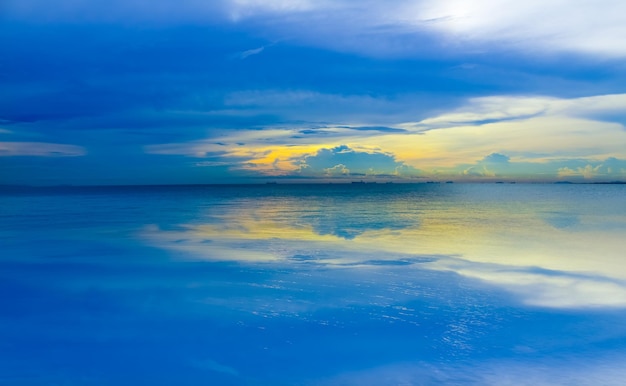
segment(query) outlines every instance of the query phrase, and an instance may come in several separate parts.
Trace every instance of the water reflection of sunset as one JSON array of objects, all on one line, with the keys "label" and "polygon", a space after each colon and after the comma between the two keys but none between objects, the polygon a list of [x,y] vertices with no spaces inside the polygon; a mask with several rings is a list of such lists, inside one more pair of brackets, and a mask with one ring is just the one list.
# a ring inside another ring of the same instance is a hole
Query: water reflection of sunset
[{"label": "water reflection of sunset", "polygon": [[[572,202],[554,197],[539,197],[527,203],[506,198],[507,189],[502,188],[502,198],[488,202],[477,193],[484,193],[488,187],[469,186],[460,190],[456,188],[445,193],[390,195],[382,201],[366,195],[350,195],[349,191],[334,195],[284,199],[277,197],[239,201],[225,210],[208,211],[209,221],[184,225],[184,230],[170,231],[151,230],[145,233],[152,241],[163,247],[188,252],[187,258],[214,260],[279,261],[285,263],[301,263],[302,259],[293,256],[311,255],[306,261],[330,267],[370,266],[369,262],[410,262],[423,257],[435,258],[426,262],[420,260],[419,268],[449,270],[524,294],[527,302],[551,306],[595,305],[626,306],[626,269],[621,263],[626,220],[623,215],[606,208],[599,214],[597,205],[572,209]],[[525,288],[535,287],[535,295]],[[568,293],[579,300],[566,299]]]}]

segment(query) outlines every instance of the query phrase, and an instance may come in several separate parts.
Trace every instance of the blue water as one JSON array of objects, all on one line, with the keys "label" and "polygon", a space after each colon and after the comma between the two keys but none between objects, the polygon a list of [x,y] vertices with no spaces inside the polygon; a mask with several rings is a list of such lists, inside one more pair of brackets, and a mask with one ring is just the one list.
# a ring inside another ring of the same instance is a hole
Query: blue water
[{"label": "blue water", "polygon": [[326,185],[4,188],[0,193],[0,384],[7,385],[458,385],[622,385],[626,373],[626,185],[478,184],[338,184]]}]

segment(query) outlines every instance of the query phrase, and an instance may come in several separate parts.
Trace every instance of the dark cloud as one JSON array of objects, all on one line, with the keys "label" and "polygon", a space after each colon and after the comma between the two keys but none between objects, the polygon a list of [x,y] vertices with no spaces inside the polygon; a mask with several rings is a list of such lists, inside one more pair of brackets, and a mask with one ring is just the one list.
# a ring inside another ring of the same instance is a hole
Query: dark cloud
[{"label": "dark cloud", "polygon": [[406,130],[398,128],[389,127],[381,126],[358,126],[354,127],[347,127],[353,130],[362,131],[373,131],[391,133],[399,133],[406,132]]},{"label": "dark cloud", "polygon": [[316,129],[304,129],[299,131],[300,134],[311,135],[328,135],[335,134],[335,132],[330,130]]}]

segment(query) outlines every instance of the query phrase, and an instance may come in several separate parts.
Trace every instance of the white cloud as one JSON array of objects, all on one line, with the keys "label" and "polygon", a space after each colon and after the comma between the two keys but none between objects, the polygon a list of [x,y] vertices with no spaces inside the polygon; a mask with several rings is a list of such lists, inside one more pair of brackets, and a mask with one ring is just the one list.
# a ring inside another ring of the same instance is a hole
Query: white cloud
[{"label": "white cloud", "polygon": [[[413,127],[418,128],[422,127],[429,128],[456,126],[469,123],[480,123],[484,121],[491,121],[519,119],[527,118],[538,115],[545,114],[553,104],[560,102],[557,98],[537,97],[509,96],[491,96],[469,99],[465,105],[453,111],[437,116],[425,119],[415,124]],[[410,127],[408,123],[404,125]]]},{"label": "white cloud", "polygon": [[[349,1],[286,1],[232,0],[226,5],[234,19],[261,18],[272,14],[271,23],[266,28],[279,34],[320,46],[378,54],[409,55],[421,54],[427,49],[427,41],[433,38],[443,40],[446,44],[437,44],[438,50],[489,51],[494,45],[507,50],[519,50],[535,54],[539,52],[544,55],[566,52],[617,58],[626,56],[626,47],[623,43],[626,33],[626,4],[618,0],[600,0],[592,2],[584,0],[553,0],[548,2],[535,0],[521,2],[513,0],[398,0],[385,2],[367,1],[356,3]],[[308,28],[300,28],[306,21]]]},{"label": "white cloud", "polygon": [[345,165],[341,164],[338,164],[332,167],[324,169],[325,173],[328,176],[341,175],[349,175],[350,171]]},{"label": "white cloud", "polygon": [[240,59],[244,59],[250,56],[259,54],[263,51],[265,47],[259,47],[259,48],[247,50],[241,53],[239,56]]},{"label": "white cloud", "polygon": [[526,1],[504,0],[477,0],[473,1],[453,0],[430,0],[413,7],[418,15],[416,22],[422,19],[435,19],[439,22],[429,24],[430,28],[442,33],[457,41],[459,45],[468,43],[478,45],[485,43],[506,44],[515,48],[530,51],[541,50],[545,53],[556,51],[565,51],[614,57],[626,57],[626,47],[623,43],[626,33],[626,3],[618,0],[599,0],[595,1],[577,0]]},{"label": "white cloud", "polygon": [[71,156],[82,156],[86,154],[86,150],[82,147],[74,145],[37,142],[0,142],[0,156],[37,156],[48,157]]},{"label": "white cloud", "polygon": [[385,2],[370,0],[356,2],[348,0],[221,0],[211,2],[196,0],[174,1],[170,0],[150,1],[141,0],[131,1],[111,0],[106,5],[84,1],[57,1],[53,10],[42,0],[7,0],[4,9],[6,15],[21,18],[87,20],[91,21],[134,20],[156,20],[172,23],[191,21],[244,23],[254,21],[253,28],[261,35],[274,39],[296,39],[300,42],[328,48],[374,54],[410,56],[423,54],[428,48],[429,41],[437,40],[445,42],[435,44],[438,50],[480,52],[489,50],[495,45],[503,48],[550,55],[556,52],[570,52],[598,56],[620,58],[626,56],[626,47],[623,43],[626,33],[626,3],[618,0],[555,0],[547,1],[531,0],[522,2],[513,0],[394,0]]},{"label": "white cloud", "polygon": [[595,177],[600,169],[602,165],[593,166],[589,164],[585,166],[576,168],[575,170],[568,167],[558,168],[558,176],[560,177],[581,176],[587,179]]},{"label": "white cloud", "polygon": [[623,113],[626,106],[626,94],[610,94],[568,99],[539,96],[495,96],[471,98],[462,106],[452,111],[414,123],[407,123],[403,125],[408,128],[434,128],[456,126],[464,124],[478,124],[490,121],[497,121],[531,119],[535,117],[548,116],[574,117],[583,118],[605,113]]}]

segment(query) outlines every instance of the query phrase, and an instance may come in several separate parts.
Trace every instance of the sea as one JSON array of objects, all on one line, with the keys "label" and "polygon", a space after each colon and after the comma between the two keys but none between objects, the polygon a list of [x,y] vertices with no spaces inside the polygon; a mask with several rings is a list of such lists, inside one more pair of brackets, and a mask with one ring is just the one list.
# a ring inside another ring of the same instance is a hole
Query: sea
[{"label": "sea", "polygon": [[246,185],[62,187],[0,187],[0,385],[595,385],[623,385],[626,378],[626,185],[614,184],[429,183],[411,184],[278,184]]}]

